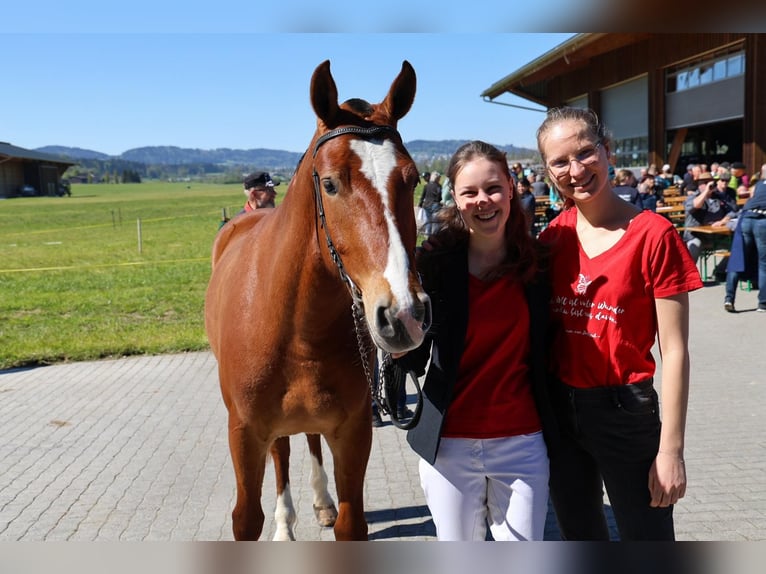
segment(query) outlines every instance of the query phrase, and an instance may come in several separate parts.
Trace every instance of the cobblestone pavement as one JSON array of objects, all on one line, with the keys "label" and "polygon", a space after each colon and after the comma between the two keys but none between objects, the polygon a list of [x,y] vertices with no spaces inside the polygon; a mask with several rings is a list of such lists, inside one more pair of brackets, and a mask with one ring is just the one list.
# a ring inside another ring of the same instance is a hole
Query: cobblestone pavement
[{"label": "cobblestone pavement", "polygon": [[[207,352],[65,364],[0,372],[0,541],[186,541],[231,540],[230,514],[234,499],[234,480],[226,438],[226,413],[219,394],[215,360]],[[766,391],[764,350],[766,315],[755,312],[756,292],[739,291],[737,301],[738,314],[723,311],[723,285],[712,285],[692,294],[691,336],[692,386],[688,423],[686,457],[689,479],[688,494],[675,509],[678,540],[766,540]],[[366,514],[372,540],[434,540],[436,534],[418,481],[417,458],[406,444],[404,432],[389,425],[375,430],[365,489]],[[311,465],[303,437],[292,438],[291,474],[294,500],[299,515],[298,540],[333,540],[332,530],[315,525],[308,477]],[[264,488],[265,538],[273,536],[274,480],[270,464]],[[559,539],[550,512],[545,539]],[[332,477],[332,461],[327,460],[327,473]]]}]

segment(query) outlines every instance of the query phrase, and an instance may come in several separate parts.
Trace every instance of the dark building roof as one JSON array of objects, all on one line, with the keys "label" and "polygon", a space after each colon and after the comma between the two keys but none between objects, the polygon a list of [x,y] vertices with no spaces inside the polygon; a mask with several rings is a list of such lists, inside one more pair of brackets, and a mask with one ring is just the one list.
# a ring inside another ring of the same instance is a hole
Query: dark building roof
[{"label": "dark building roof", "polygon": [[550,101],[547,87],[551,79],[565,73],[570,73],[579,70],[587,71],[592,59],[596,57],[616,50],[622,47],[636,43],[650,36],[648,33],[632,34],[582,33],[573,37],[487,88],[481,95],[485,100],[492,100],[507,92],[547,107],[558,104]]},{"label": "dark building roof", "polygon": [[0,157],[4,157],[40,161],[69,165],[76,165],[77,162],[68,160],[57,156],[23,148],[12,145],[6,142],[0,142]]}]

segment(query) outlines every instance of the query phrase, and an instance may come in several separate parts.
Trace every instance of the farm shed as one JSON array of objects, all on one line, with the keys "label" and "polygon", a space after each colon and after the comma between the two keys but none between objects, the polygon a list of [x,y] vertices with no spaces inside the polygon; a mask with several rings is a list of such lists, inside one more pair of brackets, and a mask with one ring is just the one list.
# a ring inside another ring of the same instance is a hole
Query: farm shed
[{"label": "farm shed", "polygon": [[766,35],[739,33],[681,33],[663,34],[641,33],[587,33],[578,34],[487,88],[481,95],[488,102],[503,104],[499,97],[509,93],[548,108],[566,105],[592,108],[612,132],[617,167],[644,167],[652,163],[658,166],[668,163],[680,175],[688,163],[744,162],[749,173],[756,171],[766,160],[766,91],[763,80],[766,70]]},{"label": "farm shed", "polygon": [[61,176],[69,167],[77,163],[56,156],[22,148],[0,141],[0,197],[16,197],[23,194],[24,188],[34,188],[34,195],[56,195],[61,183]]}]

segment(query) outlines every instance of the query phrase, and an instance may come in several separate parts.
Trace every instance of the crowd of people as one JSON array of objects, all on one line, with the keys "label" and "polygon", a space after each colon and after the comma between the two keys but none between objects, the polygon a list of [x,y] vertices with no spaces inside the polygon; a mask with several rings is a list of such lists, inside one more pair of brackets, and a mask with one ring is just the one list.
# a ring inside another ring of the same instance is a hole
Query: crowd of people
[{"label": "crowd of people", "polygon": [[[621,540],[674,541],[673,507],[687,492],[684,448],[690,370],[688,345],[689,293],[704,286],[695,262],[700,252],[699,239],[656,212],[668,188],[675,185],[685,197],[686,227],[727,224],[735,230],[727,280],[725,309],[733,312],[737,281],[747,276],[760,286],[757,310],[766,312],[766,164],[750,179],[741,163],[689,166],[683,178],[673,175],[670,165],[650,166],[637,177],[631,170],[614,169],[612,142],[607,128],[591,110],[567,107],[551,109],[536,134],[544,175],[507,162],[505,153],[484,141],[467,142],[453,154],[445,175],[432,171],[418,203],[428,214],[424,232],[428,237],[416,254],[417,267],[433,307],[432,327],[418,349],[393,356],[395,367],[424,378],[421,420],[407,432],[407,441],[418,455],[421,485],[440,540],[542,540],[549,499],[553,506],[563,540],[609,540],[603,501],[606,489]],[[244,181],[248,204],[273,189],[249,176]],[[653,386],[657,366],[651,350],[657,340],[662,350],[662,400]],[[535,208],[538,197],[550,197],[544,230],[535,229]],[[757,272],[748,274],[750,258],[756,260]]]},{"label": "crowd of people", "polygon": [[733,233],[729,255],[722,260],[719,271],[726,279],[726,292],[723,305],[725,310],[732,313],[736,312],[735,305],[736,291],[740,281],[747,281],[752,286],[759,287],[757,312],[766,313],[766,164],[762,165],[759,171],[750,176],[745,173],[745,165],[740,162],[710,164],[710,171],[706,164],[690,164],[687,169],[685,184],[681,186],[686,196],[684,202],[685,213],[684,238],[695,263],[700,256],[703,239],[690,230],[701,226],[726,227]]}]

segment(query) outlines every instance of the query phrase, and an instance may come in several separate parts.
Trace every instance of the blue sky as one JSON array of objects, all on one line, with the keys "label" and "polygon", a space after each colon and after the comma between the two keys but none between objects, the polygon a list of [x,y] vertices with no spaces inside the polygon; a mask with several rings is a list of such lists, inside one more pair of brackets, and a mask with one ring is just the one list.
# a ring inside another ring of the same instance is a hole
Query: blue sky
[{"label": "blue sky", "polygon": [[[399,125],[404,140],[483,139],[496,144],[534,147],[534,132],[543,114],[483,102],[480,93],[497,81],[566,40],[571,34],[536,33],[478,34],[371,34],[115,33],[20,34],[0,33],[0,54],[23,54],[24,58],[4,58],[0,140],[31,149],[49,145],[79,147],[116,155],[134,147],[164,145],[194,148],[268,148],[302,152],[313,134],[315,122],[309,99],[310,77],[317,65],[329,58],[341,101],[353,97],[381,101],[406,58],[414,67],[419,81],[414,107]],[[537,108],[531,102],[505,95],[498,100]]]},{"label": "blue sky", "polygon": [[[523,33],[546,18],[540,9],[523,16],[500,0],[473,0],[471,5],[429,7],[429,3],[389,0],[379,6],[339,1],[327,4],[301,0],[256,3],[225,0],[208,3],[143,0],[109,3],[100,0],[34,1],[4,6],[0,27],[0,53],[4,54],[0,113],[0,140],[31,149],[49,145],[79,147],[116,155],[135,147],[166,145],[194,148],[269,148],[303,152],[314,130],[315,120],[308,96],[311,73],[323,61],[329,58],[341,101],[353,97],[381,101],[406,58],[415,68],[419,87],[413,108],[399,125],[404,140],[483,139],[496,144],[534,147],[534,132],[543,114],[483,102],[479,94],[495,82],[571,37],[572,33]],[[532,103],[505,94],[499,101],[537,108]],[[555,10],[562,0],[543,0],[542,5]]]}]

